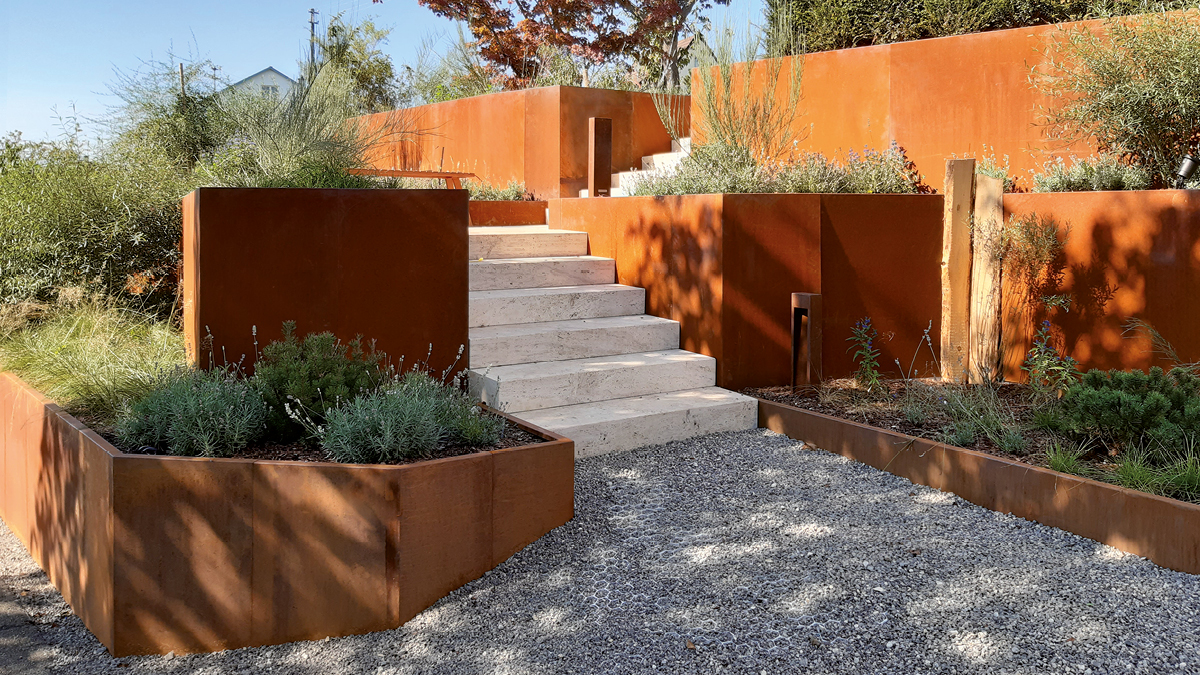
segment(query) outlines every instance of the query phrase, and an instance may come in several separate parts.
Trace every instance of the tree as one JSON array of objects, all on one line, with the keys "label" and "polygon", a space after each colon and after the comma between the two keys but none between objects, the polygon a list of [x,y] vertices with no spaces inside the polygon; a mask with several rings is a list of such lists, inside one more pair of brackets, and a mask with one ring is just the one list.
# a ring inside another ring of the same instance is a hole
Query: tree
[{"label": "tree", "polygon": [[660,82],[668,86],[679,86],[680,39],[684,32],[695,28],[693,24],[703,11],[717,4],[728,4],[729,0],[418,0],[437,14],[466,23],[482,55],[494,68],[496,78],[507,88],[516,88],[530,84],[542,69],[541,54],[551,53],[545,48],[565,48],[574,55],[598,64],[621,58],[637,60],[642,65],[661,73]]},{"label": "tree", "polygon": [[378,27],[370,19],[357,24],[345,21],[342,13],[338,13],[330,19],[325,37],[319,43],[322,62],[331,64],[343,70],[353,80],[355,101],[360,112],[366,114],[394,110],[400,105],[400,91],[394,66],[389,56],[383,53],[379,47],[387,38],[392,30]]}]

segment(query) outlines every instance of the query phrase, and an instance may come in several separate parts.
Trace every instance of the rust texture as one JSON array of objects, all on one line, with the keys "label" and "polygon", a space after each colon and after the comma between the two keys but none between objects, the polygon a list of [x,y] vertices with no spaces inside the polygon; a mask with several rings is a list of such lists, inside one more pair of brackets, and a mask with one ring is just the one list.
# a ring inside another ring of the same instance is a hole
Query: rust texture
[{"label": "rust texture", "polygon": [[1191,574],[1200,573],[1200,506],[1143,493],[970,450],[950,446],[759,399],[759,425],[763,427],[927,486],[953,493],[977,505],[1053,526],[1149,559],[1162,566]]},{"label": "rust texture", "polygon": [[[795,150],[820,152],[832,156],[865,148],[886,149],[893,140],[899,143],[932,188],[943,189],[943,163],[947,158],[991,154],[1002,161],[1008,155],[1012,176],[1024,176],[1053,157],[1094,155],[1094,147],[1081,143],[1066,145],[1050,138],[1048,128],[1039,123],[1040,110],[1054,102],[1029,84],[1030,70],[1046,62],[1045,52],[1059,31],[1076,27],[1096,27],[1099,21],[1022,28],[809,54],[802,57],[788,57],[779,80],[785,80],[793,59],[803,58],[803,98],[792,128],[798,140]],[[693,88],[691,116],[701,128],[700,93]],[[751,83],[757,88],[778,86],[773,83]],[[702,81],[697,72],[692,75],[694,88]],[[757,68],[759,78],[766,76],[766,68]],[[697,133],[694,142],[703,142]]]},{"label": "rust texture", "polygon": [[471,226],[498,226],[536,224],[546,224],[547,201],[493,201],[473,200],[468,203]]},{"label": "rust texture", "polygon": [[[681,322],[681,347],[717,358],[719,385],[732,388],[791,384],[791,293],[822,293],[823,299],[822,359],[825,378],[845,376],[855,369],[846,341],[855,320],[870,315],[880,332],[881,366],[894,377],[900,374],[893,364],[898,358],[906,371],[924,330],[931,326],[931,338],[937,342],[940,312],[941,196],[935,195],[697,195],[678,197],[642,197],[602,200],[566,199],[550,202],[551,227],[588,231],[591,255],[615,258],[619,282],[647,289],[647,313]],[[927,374],[931,366],[928,358],[917,362],[918,373]]]},{"label": "rust texture", "polygon": [[[574,197],[587,187],[589,118],[600,117],[612,119],[612,165],[614,171],[641,168],[641,156],[670,151],[670,137],[661,121],[651,95],[646,93],[562,86],[553,86],[513,92],[505,92],[416,107],[405,111],[413,127],[423,132],[418,137],[379,143],[373,150],[370,163],[377,168],[472,171],[489,183],[502,186],[512,181],[520,182],[539,199]],[[368,126],[392,113],[361,118]],[[679,105],[686,124],[689,108]]]},{"label": "rust texture", "polygon": [[[1010,380],[1022,380],[1026,374],[1020,368],[1037,325],[1046,318],[1052,321],[1056,346],[1077,359],[1083,369],[1144,369],[1156,364],[1168,367],[1172,364],[1154,357],[1153,346],[1144,333],[1126,333],[1122,325],[1132,316],[1148,322],[1172,344],[1185,362],[1200,360],[1200,325],[1195,318],[1195,301],[1200,295],[1200,192],[1159,190],[1151,191],[1020,194],[1004,195],[1005,220],[1035,214],[1056,219],[1065,251],[1052,265],[1048,275],[1054,282],[1030,292],[1005,269],[1002,297],[1004,374]],[[1038,298],[1050,294],[1066,294],[1070,300],[1070,311],[1047,311]]]},{"label": "rust texture", "polygon": [[594,117],[589,119],[588,192],[588,197],[609,197],[611,190],[612,160],[612,120],[607,118],[598,118]]},{"label": "rust texture", "polygon": [[574,444],[567,439],[517,422],[547,442],[400,466],[379,466],[124,455],[12,375],[0,373],[0,469],[3,473],[0,514],[88,627],[114,655],[208,651],[368,632],[395,627],[573,517]]},{"label": "rust texture", "polygon": [[[257,358],[252,329],[257,328],[257,350],[280,336],[283,321],[296,320],[298,335],[329,330],[345,342],[361,334],[396,362],[403,356],[409,365],[430,355],[430,367],[439,372],[455,363],[457,352],[468,343],[467,260],[468,199],[465,190],[361,190],[201,188],[184,198],[184,335],[191,361],[207,368],[211,363],[203,342],[208,334],[213,335],[212,354],[217,365],[241,362],[248,367]],[[457,368],[465,368],[466,357],[458,359]]]}]

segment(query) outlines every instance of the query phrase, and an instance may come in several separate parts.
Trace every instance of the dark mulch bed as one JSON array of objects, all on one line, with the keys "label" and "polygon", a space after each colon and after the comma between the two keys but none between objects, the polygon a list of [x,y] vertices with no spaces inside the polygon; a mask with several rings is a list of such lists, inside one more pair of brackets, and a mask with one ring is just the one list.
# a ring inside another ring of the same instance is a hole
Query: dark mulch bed
[{"label": "dark mulch bed", "polygon": [[[292,443],[281,443],[265,442],[233,454],[232,459],[278,461],[321,462],[337,463],[319,447],[310,443],[301,441]],[[400,465],[436,459],[453,457],[492,450],[517,447],[546,441],[506,419],[503,436],[497,445],[483,447],[455,446],[438,447],[431,455],[392,461],[379,462],[387,465]],[[108,430],[97,430],[100,435],[127,454],[169,455],[152,448],[121,448],[114,435]]]},{"label": "dark mulch bed", "polygon": [[[954,424],[954,418],[945,410],[939,410],[937,404],[928,406],[926,418],[918,423],[909,419],[901,406],[908,384],[902,380],[885,381],[886,391],[871,395],[857,388],[851,380],[835,380],[818,386],[753,388],[741,390],[743,394],[922,438],[942,440],[943,432]],[[1044,449],[1052,441],[1050,435],[1026,428],[1023,433],[1028,442],[1027,451],[1019,455],[1003,451],[981,433],[975,443],[965,446],[970,449],[1038,465],[1044,465]],[[1004,382],[996,388],[998,398],[1015,419],[1025,423],[1031,418],[1034,409],[1029,400],[1028,386]],[[932,380],[914,381],[914,386],[922,386],[926,393],[948,386]]]}]

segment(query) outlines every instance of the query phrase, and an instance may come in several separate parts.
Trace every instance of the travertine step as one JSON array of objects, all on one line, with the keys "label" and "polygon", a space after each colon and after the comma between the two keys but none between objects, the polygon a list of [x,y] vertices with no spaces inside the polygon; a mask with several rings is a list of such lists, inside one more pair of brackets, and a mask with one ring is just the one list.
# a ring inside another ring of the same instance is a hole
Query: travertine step
[{"label": "travertine step", "polygon": [[576,457],[585,457],[627,450],[643,446],[684,439],[705,434],[754,428],[757,424],[757,402],[753,399],[715,386],[697,389],[632,397],[529,411],[517,415],[520,419],[571,438],[576,443]]},{"label": "travertine step", "polygon": [[588,251],[588,236],[586,232],[562,230],[552,230],[546,225],[517,225],[507,226],[469,227],[469,255],[471,260],[571,256],[587,255]]},{"label": "travertine step", "polygon": [[683,137],[677,141],[672,139],[672,152],[683,152],[689,154],[691,153],[692,145],[690,137]]},{"label": "travertine step", "polygon": [[615,355],[572,360],[503,366],[490,369],[486,372],[475,370],[469,372],[471,393],[490,405],[511,413],[658,393],[709,387],[715,382],[716,362],[711,357],[677,349],[671,350]]},{"label": "travertine step", "polygon": [[675,349],[679,347],[679,326],[677,322],[647,315],[642,315],[480,327],[470,330],[470,368],[475,369],[515,364],[588,358],[598,356]]},{"label": "travertine step", "polygon": [[645,306],[645,289],[615,284],[598,285],[507,289],[469,292],[469,314],[471,327],[631,315],[643,314]]},{"label": "travertine step", "polygon": [[615,260],[591,256],[572,256],[516,259],[499,259],[470,262],[469,267],[469,290],[476,291],[506,289],[523,289],[578,285],[613,284],[616,280]]},{"label": "travertine step", "polygon": [[659,153],[642,157],[642,171],[659,171],[664,172],[674,170],[684,158],[688,156],[688,152],[678,151],[667,153]]}]

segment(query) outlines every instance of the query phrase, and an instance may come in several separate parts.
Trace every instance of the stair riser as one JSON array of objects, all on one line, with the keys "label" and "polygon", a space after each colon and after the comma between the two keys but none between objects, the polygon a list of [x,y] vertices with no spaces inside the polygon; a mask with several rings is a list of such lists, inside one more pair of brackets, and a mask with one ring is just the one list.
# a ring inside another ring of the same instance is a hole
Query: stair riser
[{"label": "stair riser", "polygon": [[668,171],[673,169],[678,166],[687,153],[674,152],[672,153],[665,153],[642,157],[642,171]]},{"label": "stair riser", "polygon": [[645,310],[645,291],[638,287],[598,293],[580,293],[489,298],[471,298],[469,302],[470,327],[478,327],[590,318],[641,315]]},{"label": "stair riser", "polygon": [[643,325],[609,327],[590,330],[562,330],[530,335],[492,337],[481,339],[471,338],[470,368],[550,361],[559,361],[612,355],[675,349],[679,347],[679,324],[672,322],[656,322]]},{"label": "stair riser", "polygon": [[469,267],[469,287],[471,291],[485,290],[551,287],[616,283],[615,261],[608,259],[582,260],[508,263],[495,265],[472,263]]},{"label": "stair riser", "polygon": [[663,413],[614,422],[600,422],[550,430],[572,439],[575,443],[577,459],[625,451],[640,447],[685,439],[712,433],[749,429],[757,426],[757,402],[750,400],[715,406]]},{"label": "stair riser", "polygon": [[469,236],[469,253],[472,260],[586,255],[588,251],[588,235],[584,232],[545,232],[547,233],[473,235]]},{"label": "stair riser", "polygon": [[511,413],[635,396],[713,386],[716,378],[715,360],[704,359],[674,363],[638,365],[623,369],[572,373],[535,379],[502,380],[498,384],[494,377],[485,377],[482,373],[470,372],[471,392],[487,403]]}]

